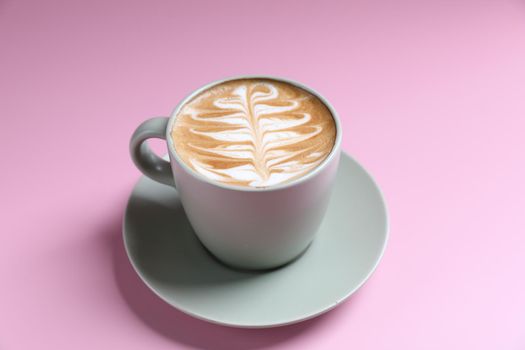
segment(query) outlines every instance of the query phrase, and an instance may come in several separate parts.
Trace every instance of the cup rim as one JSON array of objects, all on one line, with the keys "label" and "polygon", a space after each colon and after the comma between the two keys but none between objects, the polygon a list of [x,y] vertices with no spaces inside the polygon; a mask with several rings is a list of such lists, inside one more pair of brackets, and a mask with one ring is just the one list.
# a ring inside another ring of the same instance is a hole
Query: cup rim
[{"label": "cup rim", "polygon": [[[320,172],[336,157],[339,152],[342,139],[342,129],[340,123],[339,116],[328,100],[315,90],[301,83],[291,79],[267,75],[241,75],[237,76],[232,76],[216,80],[201,87],[193,91],[178,103],[170,115],[166,130],[166,139],[171,162],[175,160],[187,173],[199,180],[219,188],[235,191],[244,192],[269,192],[293,187],[303,183],[314,177]],[[212,180],[200,174],[189,167],[181,158],[177,153],[171,137],[171,131],[177,115],[180,110],[187,102],[200,93],[214,86],[230,81],[239,80],[244,79],[262,79],[273,80],[286,83],[307,91],[319,99],[329,110],[333,118],[336,130],[336,136],[333,147],[327,157],[315,168],[303,176],[294,180],[267,187],[251,187],[227,184]]]}]

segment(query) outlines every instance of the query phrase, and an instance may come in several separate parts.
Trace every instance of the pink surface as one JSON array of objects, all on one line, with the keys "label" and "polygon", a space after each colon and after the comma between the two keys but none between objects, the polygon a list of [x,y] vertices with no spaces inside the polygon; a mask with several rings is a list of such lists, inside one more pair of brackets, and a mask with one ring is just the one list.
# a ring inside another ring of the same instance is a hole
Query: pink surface
[{"label": "pink surface", "polygon": [[[0,1],[0,138],[2,155],[0,244],[0,349],[104,349],[162,349],[185,348],[224,349],[279,348],[294,349],[525,349],[525,91],[525,1],[324,1],[310,2],[274,1],[202,2],[105,0],[87,1]],[[355,297],[321,318],[281,329],[249,331],[219,327],[191,319],[161,302],[137,279],[125,257],[120,236],[122,216],[126,200],[139,174],[128,157],[128,139],[135,127],[148,116],[167,115],[179,100],[193,89],[223,76],[258,73],[280,75],[304,82],[324,94],[339,111],[345,131],[344,147],[372,172],[386,195],[391,217],[391,240],[383,261],[372,279]]]}]

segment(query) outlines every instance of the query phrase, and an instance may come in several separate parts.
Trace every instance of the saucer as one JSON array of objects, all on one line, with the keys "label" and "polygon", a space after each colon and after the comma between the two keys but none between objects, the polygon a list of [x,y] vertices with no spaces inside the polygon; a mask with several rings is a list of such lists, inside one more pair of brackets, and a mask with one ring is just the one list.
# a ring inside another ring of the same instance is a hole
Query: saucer
[{"label": "saucer", "polygon": [[135,270],[147,286],[162,299],[175,308],[196,318],[227,326],[254,328],[281,326],[298,322],[315,317],[333,308],[350,296],[363,285],[377,267],[385,249],[388,233],[388,224],[386,208],[380,190],[366,170],[348,155],[342,153],[336,181],[326,216],[313,242],[301,257],[286,266],[273,270],[261,272],[235,270],[223,265],[206,250],[195,235],[186,217],[176,190],[171,187],[155,182],[143,176],[133,190],[124,216],[123,234],[126,251]]}]

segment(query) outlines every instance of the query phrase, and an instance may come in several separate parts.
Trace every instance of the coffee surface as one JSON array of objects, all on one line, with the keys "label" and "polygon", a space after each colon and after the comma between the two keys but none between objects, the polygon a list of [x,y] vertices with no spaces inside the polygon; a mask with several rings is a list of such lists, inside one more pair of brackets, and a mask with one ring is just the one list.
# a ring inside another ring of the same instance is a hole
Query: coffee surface
[{"label": "coffee surface", "polygon": [[171,131],[172,142],[178,155],[193,170],[211,180],[226,184],[250,187],[268,187],[298,179],[316,168],[331,153],[336,137],[335,122],[329,110],[317,97],[298,87],[279,81],[267,79],[239,79],[218,84],[198,94],[180,108]]}]

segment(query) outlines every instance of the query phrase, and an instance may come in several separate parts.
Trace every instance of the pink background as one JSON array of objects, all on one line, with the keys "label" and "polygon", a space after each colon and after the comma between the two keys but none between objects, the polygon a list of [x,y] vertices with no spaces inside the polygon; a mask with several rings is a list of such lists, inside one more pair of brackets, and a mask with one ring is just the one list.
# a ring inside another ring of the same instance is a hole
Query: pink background
[{"label": "pink background", "polygon": [[[170,349],[174,348],[239,349],[277,348],[296,349],[525,349],[525,14],[525,1],[416,1],[245,1],[189,2],[154,0],[36,1],[0,0],[0,147],[2,153],[0,243],[0,349],[104,349]],[[359,293],[331,313],[302,324],[273,330],[245,330],[222,328],[189,318],[158,300],[134,275],[125,257],[121,240],[121,219],[127,198],[139,174],[128,157],[128,140],[136,125],[150,116],[167,115],[182,97],[201,85],[228,75],[260,73],[290,77],[313,87],[330,99],[342,117],[345,150],[357,158],[376,178],[385,193],[391,216],[391,239],[384,259],[373,277]]]}]

